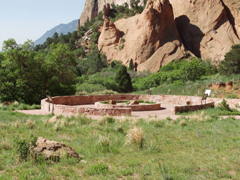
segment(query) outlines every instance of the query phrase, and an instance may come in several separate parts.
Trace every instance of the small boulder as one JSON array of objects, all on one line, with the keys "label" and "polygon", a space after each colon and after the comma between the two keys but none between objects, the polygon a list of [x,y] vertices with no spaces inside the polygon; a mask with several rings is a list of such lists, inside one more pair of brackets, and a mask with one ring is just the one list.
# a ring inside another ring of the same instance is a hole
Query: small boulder
[{"label": "small boulder", "polygon": [[52,123],[56,123],[56,122],[58,118],[58,116],[54,116],[47,122]]},{"label": "small boulder", "polygon": [[114,104],[112,105],[116,104],[116,101],[115,100],[111,100],[110,99],[109,104]]},{"label": "small boulder", "polygon": [[59,161],[62,157],[66,156],[67,157],[72,157],[77,158],[80,162],[81,158],[80,157],[73,148],[62,143],[46,139],[42,137],[40,137],[37,139],[36,146],[33,150],[34,153],[43,155],[44,156],[46,160]]},{"label": "small boulder", "polygon": [[2,104],[8,106],[12,103],[6,101],[7,102],[5,102]]},{"label": "small boulder", "polygon": [[133,100],[129,102],[129,105],[138,105],[140,103],[138,101],[134,100]]}]

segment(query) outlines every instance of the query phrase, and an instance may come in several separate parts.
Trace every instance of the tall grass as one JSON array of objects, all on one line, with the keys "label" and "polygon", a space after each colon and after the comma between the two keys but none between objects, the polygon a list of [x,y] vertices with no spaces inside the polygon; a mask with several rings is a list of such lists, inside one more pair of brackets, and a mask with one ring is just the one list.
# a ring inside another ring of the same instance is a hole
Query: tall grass
[{"label": "tall grass", "polygon": [[[220,118],[209,110],[204,112],[196,112],[191,115],[185,115],[176,120],[169,119],[141,119],[137,120],[127,117],[120,119],[111,119],[105,118],[104,123],[100,123],[96,120],[89,119],[85,117],[69,117],[71,118],[59,117],[56,123],[60,126],[59,130],[54,130],[55,124],[46,122],[51,118],[51,115],[45,116],[34,116],[22,114],[5,110],[6,111],[0,111],[0,179],[106,179],[160,179],[158,178],[173,179],[240,179],[240,160],[238,150],[240,147],[240,135],[239,133],[240,121],[233,118]],[[25,161],[18,161],[17,158],[19,156],[15,141],[16,136],[20,140],[29,140],[32,136],[37,137],[43,137],[52,140],[64,143],[72,147],[83,159],[79,162],[66,158],[61,159],[60,162],[40,161],[39,162],[29,159]],[[183,125],[182,121],[187,125]],[[129,140],[129,144],[125,143]]]}]

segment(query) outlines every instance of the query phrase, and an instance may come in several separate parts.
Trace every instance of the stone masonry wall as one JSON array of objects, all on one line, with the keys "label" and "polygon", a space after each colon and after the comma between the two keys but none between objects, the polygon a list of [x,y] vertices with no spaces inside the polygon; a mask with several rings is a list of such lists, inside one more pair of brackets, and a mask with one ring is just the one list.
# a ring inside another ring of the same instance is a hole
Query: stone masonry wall
[{"label": "stone masonry wall", "polygon": [[190,105],[174,106],[172,108],[172,114],[180,113],[184,112],[193,111],[199,110],[207,108],[213,108],[214,106],[214,102],[205,104],[200,105],[202,104],[198,105]]},{"label": "stone masonry wall", "polygon": [[[110,114],[114,115],[115,114],[119,115],[120,114],[130,114],[131,109],[117,108],[105,108],[105,110],[101,110],[101,108],[89,108],[81,109],[75,105],[93,104],[98,101],[115,100],[141,100],[159,103],[164,104],[171,104],[177,106],[175,107],[182,106],[186,106],[186,108],[194,108],[200,107],[201,103],[201,97],[189,96],[164,95],[127,95],[122,94],[118,95],[102,95],[80,96],[61,96],[53,97],[54,105],[51,102],[50,104],[46,98],[41,101],[41,107],[42,111],[49,112],[53,112],[56,114],[67,114],[74,115],[85,112],[85,113],[95,115]],[[216,106],[222,102],[223,98],[207,98],[206,104],[212,103]],[[240,105],[240,99],[225,99],[230,106],[232,108]],[[190,102],[192,107],[188,106],[186,102]],[[205,104],[205,101],[202,103]]]}]

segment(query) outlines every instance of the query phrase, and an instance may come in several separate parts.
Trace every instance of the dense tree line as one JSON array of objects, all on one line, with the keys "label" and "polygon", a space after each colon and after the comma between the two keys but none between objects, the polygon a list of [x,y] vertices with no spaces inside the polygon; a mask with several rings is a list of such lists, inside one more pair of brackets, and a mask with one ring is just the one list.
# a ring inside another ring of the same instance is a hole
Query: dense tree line
[{"label": "dense tree line", "polygon": [[52,43],[49,48],[44,53],[40,53],[34,50],[33,41],[28,41],[21,45],[17,44],[14,39],[10,39],[4,42],[3,47],[4,52],[1,53],[0,70],[0,95],[1,101],[12,101],[16,100],[31,104],[40,102],[40,99],[44,98],[47,94],[52,95],[56,95],[75,94],[75,74],[76,62],[73,54],[70,50],[68,46],[64,44],[56,44]]}]

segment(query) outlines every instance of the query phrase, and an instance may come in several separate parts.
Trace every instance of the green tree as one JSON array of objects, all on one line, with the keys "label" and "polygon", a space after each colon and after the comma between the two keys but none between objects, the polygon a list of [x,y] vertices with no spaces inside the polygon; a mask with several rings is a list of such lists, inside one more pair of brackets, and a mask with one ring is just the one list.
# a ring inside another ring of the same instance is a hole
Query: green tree
[{"label": "green tree", "polygon": [[65,44],[51,44],[49,50],[45,56],[40,55],[38,58],[43,59],[42,70],[42,78],[43,86],[41,90],[41,98],[45,97],[46,94],[49,94],[53,96],[60,95],[74,94],[75,93],[75,89],[74,85],[75,83],[76,69],[77,63],[76,63],[74,54],[70,51],[69,47]]},{"label": "green tree", "polygon": [[89,67],[88,68],[87,74],[93,74],[102,70],[103,67],[106,67],[105,56],[101,56],[98,51],[97,49],[93,49],[92,52],[89,53],[89,55],[87,55],[87,58],[85,66]]},{"label": "green tree", "polygon": [[33,41],[27,41],[22,45],[18,45],[12,46],[12,39],[8,40],[10,41],[5,41],[4,46],[6,50],[2,53],[4,58],[0,60],[0,97],[2,101],[13,101],[15,100],[22,101],[29,104],[35,103],[39,103],[42,98],[47,94],[54,95],[60,95],[75,94],[74,82],[76,62],[75,62],[73,53],[69,49],[67,45],[58,44],[56,45],[54,44],[50,45],[50,49],[44,54],[34,51]]},{"label": "green tree", "polygon": [[10,40],[4,42],[4,47],[9,50],[4,51],[3,56],[4,54],[4,59],[0,65],[0,96],[2,100],[6,100],[10,101],[17,100],[24,101],[28,103],[39,101],[39,97],[36,96],[36,92],[38,92],[38,88],[37,83],[40,80],[37,72],[41,70],[41,62],[34,59],[36,53],[33,49],[33,41],[28,41],[21,45],[16,44],[14,48],[8,48],[9,43],[11,43],[13,39],[8,39]]},{"label": "green tree", "polygon": [[129,70],[133,70],[133,59],[131,59],[129,63]]},{"label": "green tree", "polygon": [[222,61],[221,61],[219,70],[220,74],[226,75],[233,74],[239,74],[240,72],[240,44],[236,45],[233,45],[231,50],[227,53],[226,52],[225,59]]},{"label": "green tree", "polygon": [[189,62],[185,61],[180,64],[181,66],[180,71],[181,69],[181,75],[182,73],[181,80],[184,81],[194,81],[201,78],[205,73],[205,67],[201,64],[204,62],[200,59],[192,57]]},{"label": "green tree", "polygon": [[133,91],[132,83],[131,80],[130,76],[127,72],[127,68],[123,65],[121,65],[116,75],[115,80],[118,85],[118,92],[128,93]]},{"label": "green tree", "polygon": [[3,42],[3,45],[2,50],[5,51],[9,49],[15,49],[17,46],[17,44],[15,40],[11,38]]}]

